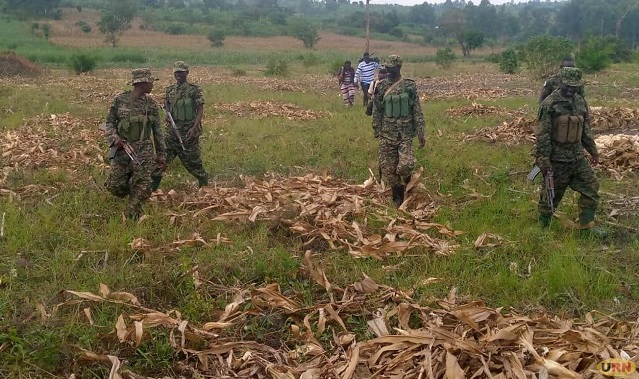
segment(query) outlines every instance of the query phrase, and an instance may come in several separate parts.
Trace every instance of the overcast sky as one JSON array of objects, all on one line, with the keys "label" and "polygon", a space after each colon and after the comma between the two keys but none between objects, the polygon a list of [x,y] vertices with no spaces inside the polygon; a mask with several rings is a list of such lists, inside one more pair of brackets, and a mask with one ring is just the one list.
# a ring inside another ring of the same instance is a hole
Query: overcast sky
[{"label": "overcast sky", "polygon": [[[410,5],[422,4],[425,0],[371,0],[371,4],[395,4],[411,6]],[[494,5],[509,3],[511,0],[490,0],[490,3]],[[443,3],[447,0],[426,0],[426,2],[430,4]],[[515,3],[528,2],[528,0],[514,0]],[[474,5],[478,5],[482,0],[473,0]]]}]

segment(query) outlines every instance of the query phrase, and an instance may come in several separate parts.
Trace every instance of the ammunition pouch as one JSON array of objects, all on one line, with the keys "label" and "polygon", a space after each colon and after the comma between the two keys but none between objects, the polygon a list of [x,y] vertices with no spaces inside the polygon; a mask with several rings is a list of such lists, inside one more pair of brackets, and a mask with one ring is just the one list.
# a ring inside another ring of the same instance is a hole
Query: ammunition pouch
[{"label": "ammunition pouch", "polygon": [[130,142],[134,142],[146,139],[150,137],[150,131],[148,127],[148,123],[154,121],[152,116],[140,115],[130,115],[120,121],[117,127],[118,133],[121,137]]},{"label": "ammunition pouch", "polygon": [[408,93],[404,92],[398,94],[391,94],[384,97],[384,112],[385,116],[394,118],[405,117],[409,116],[411,113],[412,102],[410,98]]},{"label": "ammunition pouch", "polygon": [[584,117],[582,116],[575,116],[564,115],[553,118],[552,122],[553,128],[553,138],[556,142],[563,143],[574,143],[580,141],[583,133]]},{"label": "ammunition pouch", "polygon": [[174,103],[172,111],[172,115],[175,121],[191,121],[195,119],[196,112],[195,111],[195,105],[192,98],[190,96],[186,96],[181,98]]}]

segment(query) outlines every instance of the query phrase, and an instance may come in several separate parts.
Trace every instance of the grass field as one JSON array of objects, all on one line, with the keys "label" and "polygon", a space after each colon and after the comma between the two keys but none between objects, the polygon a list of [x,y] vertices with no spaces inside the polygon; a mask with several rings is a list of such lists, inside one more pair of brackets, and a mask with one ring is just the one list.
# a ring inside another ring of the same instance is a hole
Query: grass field
[{"label": "grass field", "polygon": [[[442,257],[420,245],[382,260],[370,258],[354,259],[345,248],[332,249],[325,243],[304,244],[308,241],[278,221],[214,221],[215,210],[203,217],[194,216],[205,196],[196,189],[194,179],[175,161],[162,185],[162,194],[174,190],[176,198],[157,196],[145,206],[148,218],[137,224],[121,220],[125,204],[102,188],[108,170],[101,157],[107,152],[96,129],[105,116],[111,97],[127,87],[130,70],[123,68],[100,69],[89,75],[76,76],[54,66],[38,78],[0,79],[0,128],[13,155],[1,155],[0,208],[2,227],[0,279],[0,376],[15,378],[77,377],[102,378],[109,374],[107,366],[78,359],[81,349],[122,357],[136,373],[152,376],[173,375],[182,356],[171,346],[168,329],[153,329],[138,346],[118,343],[113,327],[119,315],[135,313],[127,304],[97,301],[72,303],[66,290],[98,293],[101,282],[114,291],[133,293],[146,309],[180,312],[180,318],[199,327],[215,319],[235,300],[231,288],[252,290],[278,282],[282,293],[311,306],[327,296],[309,275],[303,254],[310,248],[332,284],[342,288],[362,279],[362,272],[378,283],[409,293],[417,304],[436,307],[436,300],[449,296],[454,287],[459,300],[483,300],[488,307],[527,313],[544,311],[568,318],[581,318],[593,308],[625,321],[637,319],[639,224],[635,209],[612,218],[615,198],[637,199],[636,172],[616,181],[606,171],[597,171],[602,183],[602,203],[597,217],[613,236],[606,242],[583,238],[557,221],[547,231],[540,230],[535,219],[538,184],[525,181],[531,166],[531,144],[511,144],[465,139],[463,134],[503,123],[510,115],[454,117],[447,110],[476,102],[535,117],[538,84],[523,77],[500,75],[494,65],[462,62],[446,73],[431,63],[407,64],[403,71],[416,79],[426,98],[423,105],[427,128],[427,147],[415,153],[424,170],[417,193],[428,199],[429,221],[464,233],[447,239],[433,230],[427,233],[459,247]],[[172,80],[170,65],[178,56],[195,63],[189,78],[202,85],[206,98],[202,156],[211,176],[211,187],[228,189],[230,194],[247,186],[246,177],[265,178],[271,173],[282,175],[328,175],[354,185],[363,183],[376,168],[376,144],[362,106],[343,108],[333,77],[325,75],[329,60],[310,67],[293,62],[289,79],[263,78],[263,64],[246,64],[247,75],[233,78],[231,68],[215,64],[236,59],[222,56],[242,53],[255,58],[265,53],[258,46],[275,53],[290,40],[228,39],[228,48],[205,54],[222,55],[206,66],[191,49],[209,49],[203,38],[188,48],[180,48],[185,37],[157,36],[157,43],[167,42],[172,50],[164,55],[156,51],[152,62],[160,79],[153,94],[157,97]],[[586,78],[589,105],[637,107],[639,78],[636,65],[618,65],[603,74]],[[221,333],[223,337],[290,348],[290,323],[284,312],[275,317],[252,318]],[[387,220],[413,216],[368,198],[364,214],[348,215],[348,222],[358,222],[366,235],[387,234]],[[55,24],[52,41],[64,45],[98,46],[99,36],[64,36],[66,20]],[[348,327],[364,340],[370,338],[366,314],[348,318]],[[325,35],[316,54],[337,54],[342,37]],[[137,51],[147,38],[135,32],[113,54]],[[376,52],[430,53],[408,45],[372,45]],[[560,210],[567,219],[577,216],[577,201],[569,191]],[[501,237],[492,247],[475,247],[475,241],[485,232]],[[274,114],[267,104],[293,104],[292,113]],[[324,346],[330,345],[337,325],[329,325],[319,339]],[[255,106],[241,115],[227,107],[237,103],[247,108]],[[68,55],[71,49],[47,45],[55,54]],[[24,154],[22,162],[10,160],[18,152]],[[33,45],[26,43],[16,51],[29,51]],[[266,334],[281,339],[275,345]],[[499,96],[489,94],[488,89],[499,90]],[[134,244],[142,238],[148,246]],[[299,114],[317,115],[306,119]]]}]

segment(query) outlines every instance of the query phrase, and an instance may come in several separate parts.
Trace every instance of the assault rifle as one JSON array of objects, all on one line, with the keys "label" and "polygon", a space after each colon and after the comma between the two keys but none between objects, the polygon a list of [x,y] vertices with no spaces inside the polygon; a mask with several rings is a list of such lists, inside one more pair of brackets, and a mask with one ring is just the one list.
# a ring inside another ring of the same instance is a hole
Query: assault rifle
[{"label": "assault rifle", "polygon": [[186,150],[181,136],[172,116],[171,112],[165,107],[164,109],[172,129],[178,139],[180,145],[183,151],[185,151]]},{"label": "assault rifle", "polygon": [[[125,140],[121,139],[123,148],[125,152],[129,157],[133,163],[137,165],[141,165],[141,163],[135,151],[131,145]],[[111,159],[115,158],[116,153],[118,149],[118,147],[114,145],[112,145],[109,151],[108,158]]]},{"label": "assault rifle", "polygon": [[[545,185],[547,201],[548,205],[553,213],[555,212],[554,199],[555,194],[554,183],[554,173],[551,167],[544,176]],[[527,176],[527,180],[533,181],[537,177],[540,172],[541,174],[541,169],[536,165]]]}]

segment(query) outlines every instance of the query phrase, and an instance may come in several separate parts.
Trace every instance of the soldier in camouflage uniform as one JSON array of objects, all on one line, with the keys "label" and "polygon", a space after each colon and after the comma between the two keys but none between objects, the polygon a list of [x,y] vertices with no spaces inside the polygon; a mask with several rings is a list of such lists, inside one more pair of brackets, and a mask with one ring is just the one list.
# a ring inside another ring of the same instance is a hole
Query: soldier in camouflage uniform
[{"label": "soldier in camouflage uniform", "polygon": [[[186,81],[190,69],[184,62],[180,61],[174,63],[174,76],[177,82],[167,87],[165,93],[165,111],[170,112],[177,127],[183,142],[184,150],[169,123],[166,134],[167,156],[167,165],[171,163],[176,156],[180,158],[181,162],[189,173],[198,179],[199,187],[208,185],[208,175],[203,166],[199,138],[202,131],[201,123],[203,115],[204,99],[202,89],[197,85]],[[153,175],[152,191],[154,191],[159,187],[163,172],[158,168]]]},{"label": "soldier in camouflage uniform", "polygon": [[[540,95],[539,101],[540,105],[546,97],[559,88],[560,82],[560,75],[561,74],[557,73],[550,76],[544,83],[543,88]],[[565,57],[560,65],[560,69],[567,67],[575,67],[575,63],[573,59],[569,57]],[[578,89],[577,93],[582,97],[585,97],[585,93],[583,83]]]},{"label": "soldier in camouflage uniform", "polygon": [[[595,212],[599,204],[599,182],[584,154],[584,149],[591,155],[593,164],[599,164],[599,156],[589,123],[589,111],[585,99],[576,92],[583,85],[580,69],[568,66],[560,71],[560,86],[543,101],[540,108],[538,129],[536,135],[536,162],[545,177],[551,169],[554,175],[554,192],[553,205],[557,208],[568,186],[580,193],[579,206],[581,211],[579,216],[580,230],[599,237],[605,237],[606,232],[594,227]],[[538,204],[540,224],[544,227],[548,227],[552,216],[552,211],[548,204],[544,180]]]},{"label": "soldier in camouflage uniform", "polygon": [[[106,138],[111,147],[118,148],[111,162],[111,171],[105,185],[108,191],[119,197],[129,196],[126,214],[129,219],[138,219],[142,212],[142,204],[151,197],[151,175],[156,166],[165,167],[166,152],[160,120],[158,104],[147,94],[152,91],[154,83],[157,79],[152,76],[149,69],[135,69],[132,73],[132,79],[133,90],[122,93],[116,96],[109,109],[106,119]],[[124,143],[130,144],[139,161],[139,164],[132,161],[124,149]],[[157,156],[154,158],[154,145]]]},{"label": "soldier in camouflage uniform", "polygon": [[377,84],[373,98],[372,128],[375,138],[379,139],[379,163],[382,175],[389,183],[392,189],[392,197],[394,204],[398,206],[402,204],[404,200],[405,186],[410,180],[416,161],[412,148],[412,140],[417,135],[419,142],[419,148],[423,148],[425,144],[425,123],[415,82],[410,79],[402,77],[401,73],[402,59],[397,55],[390,55],[385,62],[385,66],[388,76]]}]

